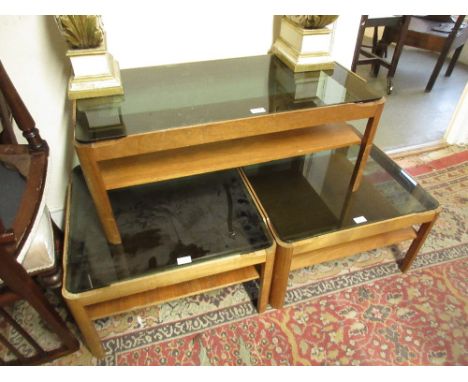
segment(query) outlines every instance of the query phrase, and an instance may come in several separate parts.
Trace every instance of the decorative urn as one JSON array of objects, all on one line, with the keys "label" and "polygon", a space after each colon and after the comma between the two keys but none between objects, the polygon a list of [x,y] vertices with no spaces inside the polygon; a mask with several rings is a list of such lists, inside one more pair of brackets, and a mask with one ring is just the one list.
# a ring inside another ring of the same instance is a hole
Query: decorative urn
[{"label": "decorative urn", "polygon": [[324,70],[333,68],[333,60],[330,53],[332,38],[332,29],[327,26],[335,21],[338,16],[332,15],[291,15],[282,17],[281,22],[279,35],[272,47],[272,52],[286,64],[289,68],[295,72],[301,72],[319,70]]},{"label": "decorative urn", "polygon": [[124,93],[120,77],[120,70],[117,62],[107,50],[106,38],[101,19],[99,15],[60,15],[55,17],[57,25],[69,48],[67,54],[71,62],[73,73],[69,82],[68,93],[69,99],[74,99],[116,95]]}]

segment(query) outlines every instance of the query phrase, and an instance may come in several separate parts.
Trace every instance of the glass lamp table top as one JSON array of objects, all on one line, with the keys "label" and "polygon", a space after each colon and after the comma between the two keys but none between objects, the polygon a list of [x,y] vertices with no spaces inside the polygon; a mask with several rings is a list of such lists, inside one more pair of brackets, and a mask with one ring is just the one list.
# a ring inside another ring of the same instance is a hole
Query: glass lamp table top
[{"label": "glass lamp table top", "polygon": [[69,293],[78,293],[107,286],[118,282],[164,271],[176,267],[188,266],[192,263],[205,261],[222,256],[240,255],[271,247],[274,243],[236,169],[109,191],[110,198],[122,237],[122,245],[111,245],[106,241],[93,203],[83,177],[81,168],[77,167],[72,173],[69,210],[68,248],[66,270],[67,274],[65,287]]},{"label": "glass lamp table top", "polygon": [[359,147],[355,145],[344,149],[329,150],[309,155],[244,167],[243,170],[259,201],[266,213],[280,240],[289,243],[365,224],[387,220],[402,216],[438,209],[438,202],[419,186],[416,181],[374,145],[372,149],[359,190],[353,193],[349,193],[349,185],[355,164],[356,155]]}]

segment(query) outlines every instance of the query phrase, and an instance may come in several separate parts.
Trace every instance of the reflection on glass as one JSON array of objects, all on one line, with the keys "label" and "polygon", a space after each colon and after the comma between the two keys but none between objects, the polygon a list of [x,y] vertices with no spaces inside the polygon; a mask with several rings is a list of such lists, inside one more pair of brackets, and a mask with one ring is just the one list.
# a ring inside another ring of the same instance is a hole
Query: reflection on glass
[{"label": "reflection on glass", "polygon": [[250,117],[260,110],[264,113],[272,113],[351,102],[363,102],[379,99],[382,95],[373,92],[364,81],[338,64],[332,70],[298,73],[294,73],[274,56],[267,55],[232,59],[122,70],[121,75],[126,98],[118,105],[113,105],[90,118],[86,99],[77,101],[77,114],[76,139],[84,142],[113,138],[99,127],[107,120],[118,114],[115,109],[119,108],[126,134],[130,135],[178,127],[233,119]]},{"label": "reflection on glass", "polygon": [[122,245],[108,245],[102,230],[80,169],[76,168],[72,174],[72,179],[67,270],[67,291],[74,293],[105,286],[119,281],[169,269],[190,258],[191,262],[203,261],[220,256],[248,253],[271,246],[272,241],[237,171],[231,170],[111,191],[109,195],[123,241]]},{"label": "reflection on glass", "polygon": [[349,193],[349,186],[359,146],[354,146],[348,149],[331,150],[305,156],[245,167],[244,171],[247,176],[281,240],[290,242],[354,226],[389,219],[408,214],[437,209],[438,203],[380,150],[374,146],[370,158],[366,167],[361,185],[357,192]]},{"label": "reflection on glass", "polygon": [[81,100],[77,105],[77,116],[76,114],[77,125],[81,127],[76,132],[78,140],[99,140],[123,137],[127,135],[125,125],[122,114],[122,104],[124,100],[124,96],[118,95],[116,96],[100,97]]}]

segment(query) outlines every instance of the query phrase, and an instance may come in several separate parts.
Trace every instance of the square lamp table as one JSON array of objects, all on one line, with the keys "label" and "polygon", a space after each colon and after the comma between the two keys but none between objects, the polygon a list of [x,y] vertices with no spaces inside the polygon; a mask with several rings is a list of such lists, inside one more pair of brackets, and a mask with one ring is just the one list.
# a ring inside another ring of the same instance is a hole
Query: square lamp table
[{"label": "square lamp table", "polygon": [[229,170],[121,189],[108,192],[122,237],[122,244],[114,245],[107,243],[81,169],[77,167],[73,172],[69,191],[65,240],[63,296],[73,314],[88,347],[95,356],[102,357],[105,353],[93,321],[100,318],[256,279],[259,283],[257,308],[260,313],[267,308],[275,244],[237,170]]},{"label": "square lamp table", "polygon": [[356,161],[358,150],[357,145],[344,149],[329,150],[315,154],[244,167],[243,175],[267,221],[277,245],[270,300],[270,305],[280,309],[284,303],[290,271],[308,266],[349,256],[361,252],[398,243],[405,240],[413,240],[400,266],[403,273],[409,268],[439,214],[439,205],[416,181],[374,145],[358,191],[350,192],[348,186]]}]

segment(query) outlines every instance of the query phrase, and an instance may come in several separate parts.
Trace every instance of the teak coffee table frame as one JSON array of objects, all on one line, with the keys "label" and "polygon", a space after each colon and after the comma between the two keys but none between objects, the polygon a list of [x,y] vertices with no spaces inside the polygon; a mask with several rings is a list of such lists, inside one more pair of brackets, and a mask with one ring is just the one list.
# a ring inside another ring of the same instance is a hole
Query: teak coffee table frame
[{"label": "teak coffee table frame", "polygon": [[[94,356],[101,358],[105,356],[105,352],[93,321],[98,319],[173,300],[253,280],[258,280],[259,286],[257,309],[260,313],[265,311],[268,303],[276,245],[274,243],[268,248],[249,253],[227,255],[223,257],[165,270],[160,272],[118,282],[108,286],[79,293],[71,293],[66,289],[68,274],[67,267],[64,266],[64,278],[62,293],[67,304],[74,317],[88,348]],[[65,238],[69,237],[69,219],[71,191],[72,183],[68,190],[67,205],[67,219],[65,229]],[[68,241],[65,239],[64,258],[64,265],[68,262]]]},{"label": "teak coffee table frame", "polygon": [[[247,118],[174,128],[135,135],[93,143],[80,143],[75,140],[75,147],[91,194],[108,241],[112,244],[118,244],[122,242],[109,199],[107,191],[115,189],[248,165],[320,151],[333,148],[345,147],[360,142],[361,146],[350,187],[353,191],[359,189],[360,179],[368,157],[383,108],[385,98],[375,101],[360,103],[348,103],[329,106],[254,116]],[[346,122],[360,119],[369,119],[362,140]],[[76,104],[73,104],[73,123],[76,124]]]},{"label": "teak coffee table frame", "polygon": [[[242,171],[242,176],[258,208],[264,217],[277,245],[269,304],[275,308],[281,309],[284,305],[290,271],[318,264],[351,256],[358,253],[399,243],[408,240],[412,240],[411,244],[399,266],[403,273],[408,271],[440,213],[440,207],[435,209],[418,213],[413,213],[385,220],[323,234],[293,242],[286,242],[281,239],[277,232],[247,176]],[[419,225],[418,230],[413,229],[414,225]]]},{"label": "teak coffee table frame", "polygon": [[[80,143],[75,138],[75,146],[86,181],[107,239],[110,244],[121,244],[121,239],[107,191],[115,189],[221,170],[234,168],[326,150],[360,144],[360,149],[349,187],[349,192],[357,191],[386,99],[382,98],[374,101],[343,104],[252,116],[245,118],[173,128],[92,143]],[[258,311],[265,311],[268,300],[276,248],[274,243],[271,248],[248,254],[232,255],[121,282],[102,288],[75,294],[68,292],[64,287],[63,294],[91,351],[95,356],[102,357],[105,353],[92,320],[141,307],[155,304],[259,278],[260,285]],[[344,122],[367,118],[367,125],[363,136],[358,135],[352,127]],[[76,100],[73,104],[73,124],[76,125]],[[66,269],[68,251],[65,247],[64,265]],[[350,81],[363,81],[353,74]]]}]

